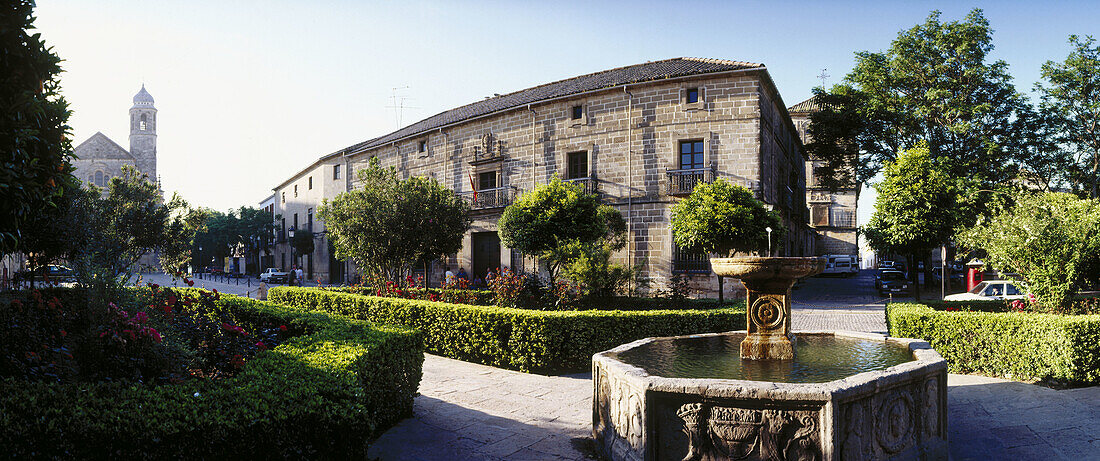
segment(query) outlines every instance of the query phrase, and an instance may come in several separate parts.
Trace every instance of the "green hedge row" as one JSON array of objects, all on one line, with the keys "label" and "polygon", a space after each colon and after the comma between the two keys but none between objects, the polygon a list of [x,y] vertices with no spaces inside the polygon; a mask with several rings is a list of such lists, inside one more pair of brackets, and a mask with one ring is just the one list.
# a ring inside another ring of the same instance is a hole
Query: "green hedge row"
[{"label": "green hedge row", "polygon": [[1027,313],[1006,313],[951,311],[938,311],[924,304],[892,303],[885,309],[890,336],[925,339],[948,361],[950,371],[958,373],[974,372],[1020,380],[1041,379],[1052,379],[1074,383],[1100,383],[1100,315],[1062,315]]},{"label": "green hedge row", "polygon": [[[449,290],[438,288],[413,288],[409,290],[419,294],[424,293],[433,293],[442,296],[461,293],[461,296],[470,296],[475,299],[474,304],[481,305],[493,305],[495,302],[495,293],[490,290]],[[328,287],[323,289],[325,290],[369,296],[375,295],[376,289],[369,287],[356,287]]]},{"label": "green hedge row", "polygon": [[223,294],[219,302],[246,324],[279,322],[306,334],[291,338],[272,350],[258,353],[236,377],[217,381],[190,380],[180,384],[159,386],[125,382],[54,384],[6,379],[0,383],[0,458],[128,459],[320,458],[364,458],[367,441],[412,413],[413,400],[422,374],[423,342],[421,333],[398,327],[382,326],[321,312],[313,312]]},{"label": "green hedge row", "polygon": [[606,310],[572,311],[545,311],[442,303],[426,301],[376,297],[297,287],[275,287],[269,293],[269,299],[295,307],[331,312],[369,321],[400,325],[418,329],[425,334],[425,347],[431,352],[456,359],[531,372],[556,372],[590,369],[592,354],[641,338],[745,329],[744,309],[617,311]]}]

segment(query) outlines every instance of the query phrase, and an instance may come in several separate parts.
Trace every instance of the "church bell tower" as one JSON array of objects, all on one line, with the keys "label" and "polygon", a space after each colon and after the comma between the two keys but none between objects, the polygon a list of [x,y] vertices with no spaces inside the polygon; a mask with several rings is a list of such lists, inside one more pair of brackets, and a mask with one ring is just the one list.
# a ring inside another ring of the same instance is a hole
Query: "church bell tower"
[{"label": "church bell tower", "polygon": [[133,105],[130,110],[130,154],[136,159],[136,166],[139,171],[147,175],[150,181],[156,182],[158,178],[156,168],[157,161],[156,154],[156,111],[153,98],[143,86],[133,98]]}]

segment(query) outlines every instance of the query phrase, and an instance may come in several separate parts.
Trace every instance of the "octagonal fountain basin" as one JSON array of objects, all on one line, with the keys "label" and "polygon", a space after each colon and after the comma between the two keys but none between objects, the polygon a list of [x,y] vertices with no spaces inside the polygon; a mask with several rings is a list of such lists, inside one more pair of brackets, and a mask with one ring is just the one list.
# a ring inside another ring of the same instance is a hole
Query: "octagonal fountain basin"
[{"label": "octagonal fountain basin", "polygon": [[946,362],[924,341],[853,332],[797,332],[794,336],[794,360],[742,360],[738,352],[746,331],[640,340],[593,356],[593,432],[599,451],[612,460],[672,460],[676,461],[746,459],[776,460],[947,459]]}]

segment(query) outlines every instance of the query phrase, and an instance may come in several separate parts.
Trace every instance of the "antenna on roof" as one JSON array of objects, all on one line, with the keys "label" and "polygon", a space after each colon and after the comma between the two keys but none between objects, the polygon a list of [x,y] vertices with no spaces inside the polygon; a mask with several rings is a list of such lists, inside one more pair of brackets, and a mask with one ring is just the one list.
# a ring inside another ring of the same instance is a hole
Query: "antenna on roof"
[{"label": "antenna on roof", "polygon": [[821,70],[821,74],[820,74],[816,77],[821,80],[822,84],[821,85],[822,89],[825,89],[826,81],[826,79],[830,77],[830,75],[826,72],[828,68],[822,68]]},{"label": "antenna on roof", "polygon": [[405,90],[411,88],[407,85],[405,86],[392,88],[392,93],[391,97],[392,105],[386,106],[388,108],[393,108],[395,111],[395,121],[397,125],[397,128],[401,128],[402,122],[403,110],[407,108],[417,108],[417,107],[405,105],[405,101],[410,98],[403,95],[399,96],[398,93],[399,90]]}]

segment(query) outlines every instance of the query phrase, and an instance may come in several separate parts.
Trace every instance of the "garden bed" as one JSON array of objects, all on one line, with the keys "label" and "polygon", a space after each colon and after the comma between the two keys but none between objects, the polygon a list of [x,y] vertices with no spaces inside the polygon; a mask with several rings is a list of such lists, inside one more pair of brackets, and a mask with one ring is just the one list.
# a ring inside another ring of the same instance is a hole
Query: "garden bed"
[{"label": "garden bed", "polygon": [[[0,445],[7,456],[15,458],[224,458],[229,457],[270,458],[364,457],[367,441],[409,415],[422,372],[423,344],[421,333],[398,327],[383,326],[322,312],[308,312],[271,303],[222,294],[216,302],[216,308],[231,311],[242,327],[256,330],[268,325],[284,325],[300,335],[288,337],[275,348],[260,351],[231,376],[223,379],[189,379],[177,384],[159,385],[126,380],[63,383],[6,378],[0,381]],[[64,302],[78,302],[71,291],[57,290]],[[10,309],[10,293],[0,303]]]},{"label": "garden bed", "polygon": [[739,307],[699,310],[652,310],[630,311],[612,310],[546,311],[458,304],[360,295],[311,288],[275,287],[269,291],[269,300],[290,306],[339,314],[370,321],[411,327],[423,331],[426,350],[456,359],[523,371],[549,373],[590,369],[592,354],[645,337],[731,331],[745,328],[745,310]]},{"label": "garden bed", "polygon": [[889,303],[886,310],[886,318],[890,336],[925,339],[947,360],[951,373],[976,373],[1025,381],[1038,380],[1069,384],[1100,384],[1100,315],[1063,315],[1016,312],[983,312],[979,310],[992,305],[970,303],[965,306],[952,306],[953,303],[932,303],[937,309],[924,304],[908,303]]}]

